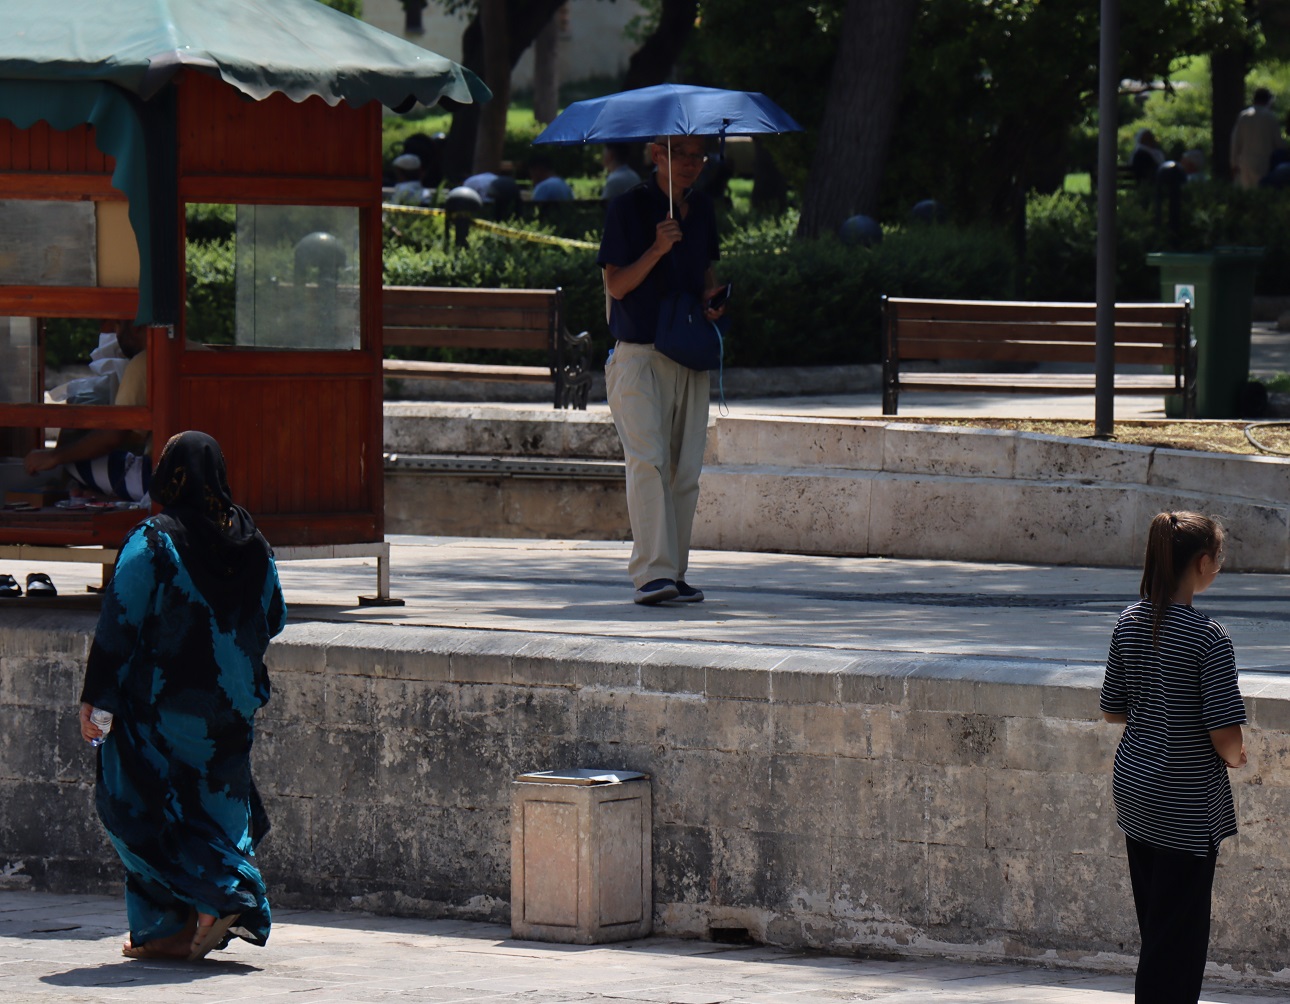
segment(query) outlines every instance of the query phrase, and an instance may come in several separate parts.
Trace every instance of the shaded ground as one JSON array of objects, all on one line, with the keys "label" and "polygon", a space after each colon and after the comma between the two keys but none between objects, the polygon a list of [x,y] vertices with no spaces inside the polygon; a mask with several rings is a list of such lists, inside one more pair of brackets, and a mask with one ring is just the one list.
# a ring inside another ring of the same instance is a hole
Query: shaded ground
[{"label": "shaded ground", "polygon": [[[1158,421],[1116,421],[1112,442],[1167,448],[1250,455],[1290,455],[1290,421],[1271,424],[1241,421]],[[1074,438],[1094,438],[1095,425],[1092,421],[1060,420],[949,418],[907,418],[900,416],[899,421],[920,422],[937,425],[1003,429]]]}]

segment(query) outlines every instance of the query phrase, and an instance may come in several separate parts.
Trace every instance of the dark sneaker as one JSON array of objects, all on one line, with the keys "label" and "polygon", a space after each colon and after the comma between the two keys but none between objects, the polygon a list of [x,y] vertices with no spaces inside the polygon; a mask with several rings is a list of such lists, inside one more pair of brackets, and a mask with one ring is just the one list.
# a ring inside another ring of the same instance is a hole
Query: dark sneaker
[{"label": "dark sneaker", "polygon": [[696,603],[704,601],[704,595],[702,591],[689,585],[682,580],[676,581],[676,587],[678,594],[676,598],[678,602]]},{"label": "dark sneaker", "polygon": [[677,584],[668,579],[660,578],[646,583],[635,591],[634,602],[638,604],[651,605],[677,598],[679,594]]}]

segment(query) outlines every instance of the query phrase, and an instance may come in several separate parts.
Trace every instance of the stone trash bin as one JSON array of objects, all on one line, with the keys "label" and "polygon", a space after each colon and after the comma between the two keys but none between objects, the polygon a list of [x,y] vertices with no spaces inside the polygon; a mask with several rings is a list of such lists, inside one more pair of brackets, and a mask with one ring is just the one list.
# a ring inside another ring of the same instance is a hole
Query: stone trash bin
[{"label": "stone trash bin", "polygon": [[511,929],[515,939],[582,944],[593,944],[645,937],[652,931],[652,802],[649,775],[628,771],[574,769],[517,775],[512,791],[512,830]]}]

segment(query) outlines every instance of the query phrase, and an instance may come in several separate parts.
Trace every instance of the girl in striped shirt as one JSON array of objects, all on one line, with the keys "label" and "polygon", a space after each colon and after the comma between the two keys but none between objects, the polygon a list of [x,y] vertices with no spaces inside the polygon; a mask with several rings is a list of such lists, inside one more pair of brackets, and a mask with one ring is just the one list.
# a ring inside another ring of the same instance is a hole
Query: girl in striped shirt
[{"label": "girl in striped shirt", "polygon": [[1214,582],[1222,563],[1223,529],[1215,520],[1189,511],[1158,514],[1151,523],[1140,589],[1141,600],[1122,612],[1113,633],[1099,705],[1107,721],[1126,725],[1114,762],[1113,791],[1118,826],[1125,832],[1130,875],[1141,938],[1135,1001],[1180,1004],[1198,1001],[1208,947],[1212,885],[1219,842],[1237,832],[1233,799],[1226,770],[1246,765],[1241,726],[1246,720],[1231,641],[1223,627],[1191,607],[1192,598]]}]

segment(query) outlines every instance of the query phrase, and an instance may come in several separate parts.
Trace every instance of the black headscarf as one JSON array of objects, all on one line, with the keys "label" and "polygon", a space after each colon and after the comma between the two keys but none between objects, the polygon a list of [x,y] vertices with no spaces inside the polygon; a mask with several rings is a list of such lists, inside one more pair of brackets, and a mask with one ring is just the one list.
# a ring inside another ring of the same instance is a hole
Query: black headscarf
[{"label": "black headscarf", "polygon": [[152,522],[171,538],[187,571],[221,622],[235,618],[243,607],[260,607],[272,553],[266,540],[258,531],[250,514],[232,501],[227,480],[226,465],[219,444],[206,433],[188,431],[173,436],[164,446],[151,477],[150,495],[165,508]]}]

